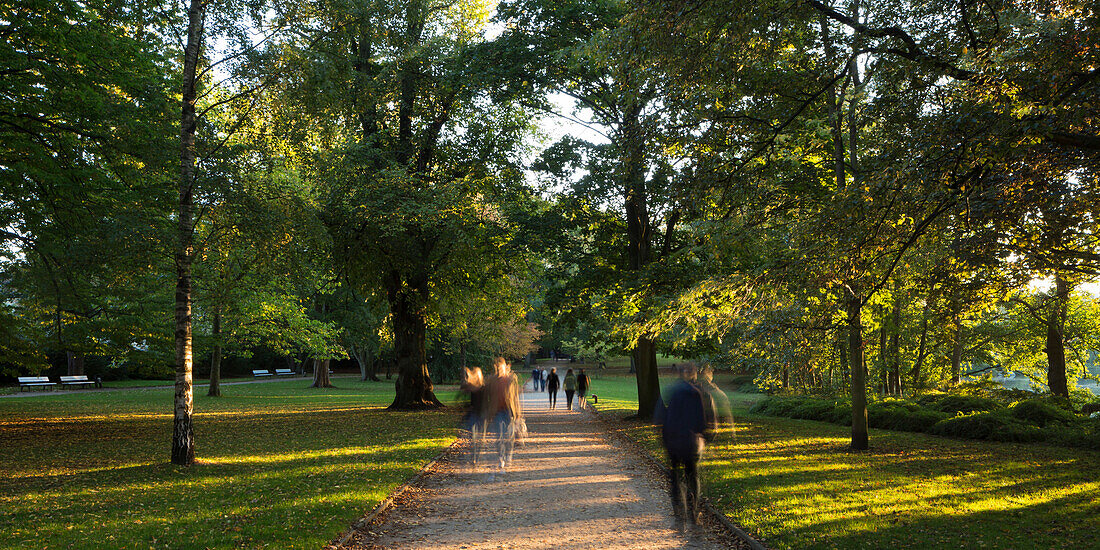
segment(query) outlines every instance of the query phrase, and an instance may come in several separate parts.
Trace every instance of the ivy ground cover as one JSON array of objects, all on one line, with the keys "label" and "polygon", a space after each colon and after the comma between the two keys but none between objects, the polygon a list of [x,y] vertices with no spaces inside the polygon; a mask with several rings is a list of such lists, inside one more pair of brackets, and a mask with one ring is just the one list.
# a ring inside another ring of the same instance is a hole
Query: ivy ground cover
[{"label": "ivy ground cover", "polygon": [[[821,422],[750,415],[747,409],[760,395],[729,393],[737,424],[736,437],[716,442],[702,465],[707,494],[715,506],[748,531],[764,538],[769,547],[777,549],[981,548],[1030,549],[1095,547],[1100,525],[1100,455],[1092,451],[1035,445],[962,440],[916,433],[871,430],[871,451],[849,452],[849,428]],[[599,395],[600,414],[616,419],[636,412],[634,379],[606,377],[592,390]],[[633,421],[611,423],[662,458],[658,433],[651,427]]]},{"label": "ivy ground cover", "polygon": [[[454,439],[457,409],[438,412],[388,412],[383,409],[392,399],[392,384],[337,380],[338,389],[310,389],[308,380],[300,379],[225,387],[221,398],[209,398],[197,391],[195,423],[198,464],[182,468],[169,464],[172,394],[171,388],[0,399],[0,510],[0,548],[319,548],[340,533],[448,445]],[[453,397],[445,392],[439,396],[446,402]]]}]

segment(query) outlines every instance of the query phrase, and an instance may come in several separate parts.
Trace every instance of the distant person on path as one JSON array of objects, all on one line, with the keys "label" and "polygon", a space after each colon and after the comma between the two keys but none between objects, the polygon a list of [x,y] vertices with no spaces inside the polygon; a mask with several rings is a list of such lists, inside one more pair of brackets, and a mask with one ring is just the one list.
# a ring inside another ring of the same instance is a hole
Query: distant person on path
[{"label": "distant person on path", "polygon": [[547,382],[547,390],[549,398],[549,409],[552,410],[556,408],[556,400],[560,385],[560,379],[556,372],[556,368],[551,368]]},{"label": "distant person on path", "polygon": [[540,387],[539,391],[546,391],[547,383],[548,372],[546,369],[542,369],[540,379]]},{"label": "distant person on path", "polygon": [[469,401],[468,408],[463,418],[462,427],[469,432],[470,444],[470,454],[469,458],[471,465],[475,467],[478,465],[486,424],[484,413],[486,407],[485,398],[485,383],[482,371],[479,367],[465,369],[463,381],[460,386],[461,391],[469,395]]},{"label": "distant person on path", "polygon": [[690,524],[697,525],[700,487],[697,468],[706,444],[713,439],[715,430],[712,405],[707,406],[710,399],[696,384],[697,368],[692,362],[679,367],[680,380],[668,391],[667,398],[658,404],[657,420],[662,426],[662,441],[670,460],[669,483],[674,512],[677,523],[681,525],[686,521]]},{"label": "distant person on path", "polygon": [[573,373],[572,369],[567,369],[567,371],[563,383],[563,387],[566,395],[567,405],[567,410],[572,410],[573,397],[576,390],[577,384],[576,376]]},{"label": "distant person on path", "polygon": [[540,381],[542,371],[536,367],[532,371],[531,375],[532,387],[532,391],[539,391]]},{"label": "distant person on path", "polygon": [[[522,414],[519,401],[519,383],[518,378],[512,371],[506,360],[502,357],[497,357],[494,361],[494,374],[486,381],[488,408],[489,413],[485,417],[490,419],[490,427],[496,439],[496,443],[498,463],[498,473],[503,474],[507,466],[511,463],[515,440],[516,421]],[[490,480],[495,478],[495,474],[490,474]]]},{"label": "distant person on path", "polygon": [[584,369],[580,369],[577,379],[577,388],[578,410],[584,410],[586,403],[586,396],[590,387],[590,380]]}]

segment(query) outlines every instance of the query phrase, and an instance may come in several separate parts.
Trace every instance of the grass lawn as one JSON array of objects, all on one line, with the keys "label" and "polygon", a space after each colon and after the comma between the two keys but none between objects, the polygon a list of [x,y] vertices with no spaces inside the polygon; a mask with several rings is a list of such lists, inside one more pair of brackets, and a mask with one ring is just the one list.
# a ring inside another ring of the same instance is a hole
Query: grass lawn
[{"label": "grass lawn", "polygon": [[[759,395],[729,393],[737,422],[737,439],[720,441],[712,447],[702,466],[708,496],[717,507],[750,532],[761,536],[775,549],[984,548],[1100,548],[1100,456],[1093,452],[1053,447],[958,440],[914,433],[871,430],[871,451],[859,453],[848,451],[850,428],[825,423],[750,415],[746,410]],[[635,380],[627,377],[607,377],[594,386],[602,413],[622,418],[636,411]],[[623,421],[621,430],[661,456],[658,433],[652,428]],[[663,378],[666,386],[674,380]]]},{"label": "grass lawn", "polygon": [[[39,397],[0,399],[0,510],[0,548],[318,548],[343,531],[454,439],[458,410],[421,413],[384,412],[392,397],[392,382],[365,383],[352,379],[337,380],[338,389],[308,389],[309,380],[300,379],[223,387],[223,398],[210,398],[197,390],[195,423],[198,464],[185,468],[169,464],[172,398],[171,388],[108,392],[56,393]],[[453,393],[441,392],[440,399],[453,400]]]}]

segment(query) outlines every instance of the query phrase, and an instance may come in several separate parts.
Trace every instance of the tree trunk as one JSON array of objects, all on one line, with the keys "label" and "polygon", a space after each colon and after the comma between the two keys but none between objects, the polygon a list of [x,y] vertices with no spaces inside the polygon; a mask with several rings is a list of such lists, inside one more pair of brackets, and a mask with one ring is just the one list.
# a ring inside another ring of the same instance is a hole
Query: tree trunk
[{"label": "tree trunk", "polygon": [[786,361],[783,366],[781,372],[781,380],[782,388],[785,390],[789,389],[790,385],[789,378],[789,370],[790,362]]},{"label": "tree trunk", "polygon": [[360,368],[361,374],[361,381],[380,381],[377,375],[377,367],[375,354],[367,349],[360,347],[354,347],[352,351],[355,358]]},{"label": "tree trunk", "polygon": [[636,378],[639,404],[637,414],[639,419],[648,420],[653,418],[660,392],[656,354],[656,344],[653,340],[646,338],[641,338],[634,348],[632,356],[636,370]]},{"label": "tree trunk", "polygon": [[221,328],[221,306],[216,304],[213,320],[212,335],[214,340],[212,353],[208,392],[207,396],[216,397],[221,397],[220,382],[221,376],[220,369],[222,357]]},{"label": "tree trunk", "polygon": [[[621,165],[627,225],[629,270],[636,273],[641,271],[650,261],[652,233],[648,211],[645,166],[645,134],[640,121],[642,105],[628,105],[624,111],[621,129]],[[639,339],[632,351],[632,367],[636,376],[639,402],[638,419],[652,419],[659,395],[660,387],[656,357],[656,342],[648,336]]]},{"label": "tree trunk", "polygon": [[77,376],[85,374],[84,355],[81,353],[69,351],[70,352],[66,352],[67,358],[67,376]]},{"label": "tree trunk", "polygon": [[928,316],[931,305],[931,301],[927,301],[922,311],[921,332],[918,347],[918,353],[910,372],[911,386],[918,389],[922,386],[921,380],[923,363],[926,357],[928,325]]},{"label": "tree trunk", "polygon": [[852,427],[851,448],[857,450],[867,450],[868,444],[866,377],[866,372],[864,366],[864,351],[862,339],[862,332],[861,315],[863,303],[861,293],[853,286],[849,293],[847,307],[847,314],[851,373]]},{"label": "tree trunk", "polygon": [[892,323],[892,332],[890,338],[890,389],[892,395],[901,395],[902,391],[901,376],[901,345],[900,338],[902,318],[902,297],[899,290],[895,294]]},{"label": "tree trunk", "polygon": [[881,379],[881,389],[882,395],[887,395],[890,393],[889,382],[889,352],[887,343],[888,341],[888,325],[885,315],[885,308],[882,308],[883,317],[881,326],[879,332],[879,338],[878,357],[875,362],[878,366]]},{"label": "tree trunk", "polygon": [[187,43],[184,51],[181,124],[181,158],[177,228],[177,247],[175,255],[177,278],[175,293],[175,372],[174,415],[171,457],[172,462],[179,465],[191,465],[194,461],[194,435],[192,419],[193,411],[191,285],[193,214],[193,193],[196,160],[194,146],[196,126],[196,77],[203,31],[204,3],[200,0],[190,0],[188,11]]},{"label": "tree trunk", "polygon": [[329,373],[330,367],[330,359],[313,359],[314,379],[313,384],[309,387],[318,388],[330,388],[334,387],[331,382]]},{"label": "tree trunk", "polygon": [[1068,378],[1066,368],[1064,331],[1070,288],[1068,282],[1059,275],[1055,275],[1055,293],[1052,313],[1048,316],[1046,346],[1045,350],[1048,357],[1048,371],[1047,382],[1052,394],[1064,397],[1069,397]]},{"label": "tree trunk", "polygon": [[396,410],[417,410],[444,407],[434,394],[434,387],[430,378],[426,362],[426,321],[423,303],[427,293],[425,287],[407,280],[405,285],[399,284],[399,275],[393,272],[387,294],[390,306],[394,337],[394,347],[397,365],[397,378],[395,382],[396,396],[389,408]]}]

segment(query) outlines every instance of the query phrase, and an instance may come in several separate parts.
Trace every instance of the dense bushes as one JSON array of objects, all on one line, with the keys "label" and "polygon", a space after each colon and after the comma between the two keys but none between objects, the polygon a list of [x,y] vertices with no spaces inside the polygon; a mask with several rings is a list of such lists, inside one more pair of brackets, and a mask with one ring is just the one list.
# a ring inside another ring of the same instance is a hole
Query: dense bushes
[{"label": "dense bushes", "polygon": [[[868,425],[873,428],[920,432],[953,437],[1027,443],[1040,442],[1065,446],[1100,449],[1100,419],[1089,419],[1073,412],[1068,401],[1045,397],[1034,397],[1032,393],[1029,398],[1012,403],[1005,403],[989,397],[966,395],[932,395],[910,400],[889,398],[868,403]],[[773,396],[760,401],[750,410],[754,413],[851,425],[851,405],[847,400],[800,396]]]}]

